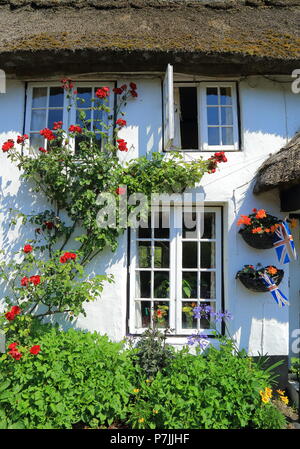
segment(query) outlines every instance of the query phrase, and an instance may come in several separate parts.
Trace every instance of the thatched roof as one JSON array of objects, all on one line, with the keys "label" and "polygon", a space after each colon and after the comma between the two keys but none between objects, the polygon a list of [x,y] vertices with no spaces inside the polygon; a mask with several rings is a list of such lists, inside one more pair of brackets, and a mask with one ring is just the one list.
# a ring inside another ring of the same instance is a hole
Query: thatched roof
[{"label": "thatched roof", "polygon": [[0,67],[8,72],[21,74],[66,72],[127,71],[163,71],[168,61],[175,65],[175,70],[193,73],[240,74],[290,74],[292,70],[299,67],[300,51],[299,26],[300,18],[300,0],[0,0]]},{"label": "thatched roof", "polygon": [[267,159],[260,168],[257,174],[254,189],[254,193],[260,193],[278,187],[286,187],[300,184],[300,132],[298,132],[291,141],[279,151]]}]

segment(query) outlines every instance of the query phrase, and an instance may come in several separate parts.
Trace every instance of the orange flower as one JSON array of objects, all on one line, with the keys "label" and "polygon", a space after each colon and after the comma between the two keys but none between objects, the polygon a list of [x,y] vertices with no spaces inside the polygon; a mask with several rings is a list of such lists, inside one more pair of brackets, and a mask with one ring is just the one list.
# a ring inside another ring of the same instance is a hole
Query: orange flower
[{"label": "orange flower", "polygon": [[294,218],[293,217],[290,221],[290,226],[292,229],[296,228],[298,224],[298,220]]},{"label": "orange flower", "polygon": [[252,229],[252,232],[253,234],[258,233],[262,233],[263,232],[262,227],[259,227]]},{"label": "orange flower", "polygon": [[273,266],[269,266],[267,270],[268,273],[272,275],[274,275],[279,271]]},{"label": "orange flower", "polygon": [[266,233],[270,233],[272,231],[268,228],[265,228],[264,232]]},{"label": "orange flower", "polygon": [[241,215],[241,218],[238,220],[237,225],[251,225],[251,220],[248,216],[244,215]]},{"label": "orange flower", "polygon": [[255,218],[260,219],[265,218],[267,217],[266,212],[264,209],[261,209],[257,211]]}]

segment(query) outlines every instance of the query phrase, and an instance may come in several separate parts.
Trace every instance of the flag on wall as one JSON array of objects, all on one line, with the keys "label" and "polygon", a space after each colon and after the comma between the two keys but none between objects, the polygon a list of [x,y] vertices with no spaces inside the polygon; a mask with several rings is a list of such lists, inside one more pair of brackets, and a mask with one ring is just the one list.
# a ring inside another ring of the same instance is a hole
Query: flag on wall
[{"label": "flag on wall", "polygon": [[278,287],[265,272],[264,274],[261,274],[262,279],[268,288],[269,291],[279,306],[280,307],[282,307],[286,305],[289,305],[288,299],[281,291]]},{"label": "flag on wall", "polygon": [[275,231],[274,245],[279,262],[283,264],[289,263],[293,259],[297,259],[296,249],[291,232],[287,223],[285,221],[280,224]]}]

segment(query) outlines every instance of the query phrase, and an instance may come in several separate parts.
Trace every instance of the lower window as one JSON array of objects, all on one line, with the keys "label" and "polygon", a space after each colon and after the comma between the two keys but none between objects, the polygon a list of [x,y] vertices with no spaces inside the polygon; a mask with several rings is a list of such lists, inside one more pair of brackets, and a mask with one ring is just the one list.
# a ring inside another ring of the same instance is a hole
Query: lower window
[{"label": "lower window", "polygon": [[153,325],[153,318],[159,328],[171,328],[174,334],[183,335],[198,330],[207,334],[212,332],[210,319],[194,319],[193,314],[193,308],[200,304],[212,306],[212,310],[217,311],[221,309],[222,250],[221,231],[221,207],[206,207],[200,210],[175,206],[166,210],[153,207],[148,227],[131,230],[130,294],[130,318],[129,322],[130,332],[138,334],[144,331],[148,327]]}]

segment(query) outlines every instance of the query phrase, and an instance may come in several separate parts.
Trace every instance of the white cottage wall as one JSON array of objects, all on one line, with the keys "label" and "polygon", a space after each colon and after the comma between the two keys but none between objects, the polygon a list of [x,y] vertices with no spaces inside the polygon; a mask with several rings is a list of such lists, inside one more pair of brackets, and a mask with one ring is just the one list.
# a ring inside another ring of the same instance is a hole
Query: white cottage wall
[{"label": "white cottage wall", "polygon": [[[233,313],[234,319],[230,324],[230,330],[237,339],[241,347],[245,348],[253,355],[267,352],[273,355],[288,355],[289,317],[288,308],[280,309],[268,293],[254,294],[245,289],[240,282],[235,280],[236,272],[245,264],[255,264],[259,262],[265,265],[274,264],[278,266],[273,250],[262,251],[253,249],[246,244],[238,233],[236,224],[239,214],[249,214],[253,208],[266,208],[268,212],[281,216],[279,203],[276,193],[272,192],[255,197],[252,192],[252,181],[256,171],[269,154],[278,151],[299,128],[299,97],[291,93],[289,84],[279,84],[261,77],[253,77],[241,81],[239,89],[240,95],[242,151],[227,153],[228,163],[220,165],[220,171],[214,174],[204,176],[201,185],[204,190],[207,204],[222,205],[224,210],[224,296],[226,308]],[[106,286],[101,298],[94,303],[86,304],[87,317],[80,316],[74,325],[79,328],[106,333],[114,340],[120,340],[126,334],[127,286],[127,232],[120,237],[120,244],[115,254],[106,251],[94,261],[90,270],[100,274],[105,272],[114,274],[115,284]],[[129,152],[122,155],[125,160],[162,149],[162,106],[161,83],[160,78],[133,80],[138,84],[139,97],[135,100],[129,101],[125,111],[128,126],[121,131],[120,136],[128,142]],[[1,248],[12,250],[18,248],[24,241],[25,229],[19,226],[12,232],[8,233],[9,207],[17,207],[26,212],[45,208],[44,199],[37,196],[33,198],[26,185],[20,183],[18,170],[7,160],[6,155],[0,154],[1,204],[1,218],[0,241]],[[8,81],[7,93],[0,96],[0,143],[9,138],[13,138],[23,130],[25,84],[18,81]],[[288,292],[289,267],[285,266],[285,277],[281,285],[283,291]],[[198,153],[193,153],[185,157],[197,157]],[[210,153],[203,153],[204,158],[210,157]],[[178,339],[177,343],[183,343],[182,339]],[[121,80],[120,84],[129,80]]]}]

